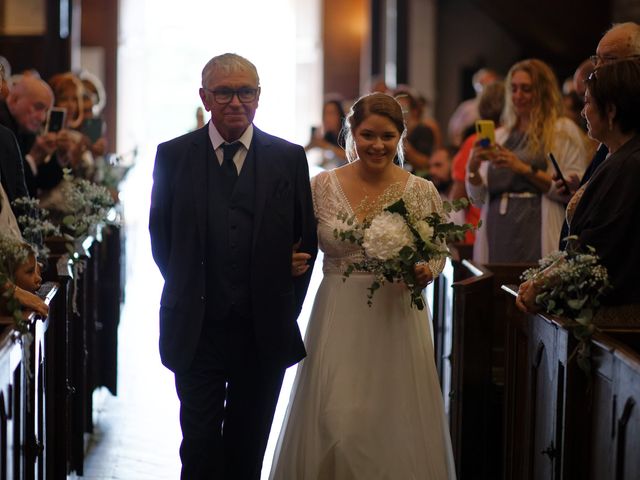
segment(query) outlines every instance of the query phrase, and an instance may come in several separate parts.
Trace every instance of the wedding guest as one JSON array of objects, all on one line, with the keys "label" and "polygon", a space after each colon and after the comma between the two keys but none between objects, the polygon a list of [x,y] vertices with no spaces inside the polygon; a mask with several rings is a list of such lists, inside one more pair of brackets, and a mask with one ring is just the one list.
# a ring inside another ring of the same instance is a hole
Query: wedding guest
[{"label": "wedding guest", "polygon": [[330,168],[342,165],[346,162],[346,154],[344,148],[344,137],[342,134],[342,130],[345,114],[341,101],[337,99],[329,99],[323,104],[322,121],[322,125],[321,129],[313,128],[311,138],[309,142],[305,147],[305,152],[315,148],[320,148],[322,151],[322,159],[321,166],[325,168]]},{"label": "wedding guest", "polygon": [[[298,369],[285,421],[277,447],[270,477],[275,480],[356,479],[455,479],[449,436],[435,363],[428,314],[410,307],[410,291],[403,283],[387,283],[377,290],[371,308],[367,304],[367,293],[374,276],[363,272],[354,272],[344,281],[343,276],[348,265],[364,259],[358,245],[342,241],[333,234],[339,212],[354,217],[358,225],[402,197],[410,213],[419,216],[442,211],[442,202],[434,185],[427,180],[411,174],[394,163],[394,158],[403,159],[402,141],[406,131],[401,107],[393,97],[378,92],[360,98],[353,106],[347,118],[346,148],[349,164],[312,178],[313,201],[318,223],[318,238],[324,254],[323,279],[315,299],[305,339],[308,355]],[[418,284],[423,287],[442,271],[444,260],[414,266]],[[293,275],[306,271],[308,259],[303,250],[293,255]]]},{"label": "wedding guest", "polygon": [[315,257],[317,241],[307,162],[303,148],[261,131],[253,123],[262,90],[255,65],[239,55],[228,53],[212,58],[204,67],[199,95],[206,111],[211,111],[211,119],[205,127],[159,145],[155,162],[149,224],[153,257],[164,279],[160,311],[160,353],[163,364],[175,373],[176,390],[180,399],[180,421],[183,437],[180,449],[183,480],[236,479],[259,479],[266,444],[285,370],[306,356],[297,322],[312,272],[291,278],[291,254],[294,244]]},{"label": "wedding guest", "polygon": [[561,98],[557,80],[549,66],[537,59],[529,59],[517,63],[511,67],[506,80],[505,125],[496,131],[496,145],[486,146],[477,141],[467,162],[466,189],[470,197],[483,202],[481,213],[483,227],[477,231],[473,255],[474,260],[481,263],[531,263],[555,249],[564,217],[564,203],[549,193],[552,182],[552,167],[547,159],[549,151],[555,155],[565,175],[582,174],[586,153],[577,126],[570,120],[562,116]]},{"label": "wedding guest", "polygon": [[486,68],[482,68],[475,72],[472,78],[472,83],[475,93],[475,97],[464,101],[460,103],[450,118],[448,126],[448,134],[450,143],[455,146],[459,146],[464,139],[474,127],[474,122],[479,118],[478,107],[478,100],[484,88],[488,85],[502,78],[493,70]]},{"label": "wedding guest", "polygon": [[429,158],[434,152],[438,143],[437,137],[440,133],[431,125],[427,125],[422,119],[422,113],[420,105],[415,95],[408,88],[402,88],[395,91],[394,96],[403,109],[407,129],[407,133],[404,139],[403,148],[405,160],[412,170],[412,171],[425,177],[428,173],[429,167]]},{"label": "wedding guest", "polygon": [[2,243],[12,243],[11,253],[3,255],[2,260],[3,265],[2,267],[3,271],[8,272],[11,280],[17,287],[32,293],[34,293],[40,288],[42,280],[35,250],[31,245],[17,239],[13,240],[4,238]]},{"label": "wedding guest", "polygon": [[[585,104],[582,114],[587,122],[589,136],[603,143],[609,152],[607,158],[587,182],[580,187],[567,206],[567,220],[569,224],[569,234],[577,237],[577,245],[583,248],[593,247],[607,270],[613,289],[602,300],[603,305],[594,321],[604,323],[612,321],[618,323],[636,322],[640,316],[640,284],[637,280],[637,268],[640,263],[640,251],[634,247],[640,243],[640,190],[636,184],[640,174],[640,59],[610,61],[598,66],[586,82]],[[536,311],[535,298],[540,286],[532,279],[520,286],[517,303],[520,308],[530,311]]]},{"label": "wedding guest", "polygon": [[53,93],[47,83],[37,77],[30,75],[23,75],[17,83],[13,85],[5,101],[0,102],[0,124],[12,131],[16,138],[21,152],[26,186],[31,197],[36,197],[39,189],[48,189],[58,184],[62,178],[62,171],[56,162],[47,161],[56,148],[56,135],[52,133],[39,135],[47,117],[47,113],[53,105]]},{"label": "wedding guest", "polygon": [[[478,105],[479,119],[493,121],[495,127],[500,127],[502,119],[502,113],[504,109],[505,95],[504,81],[495,81],[484,88],[478,100]],[[465,180],[468,160],[474,145],[477,140],[477,134],[474,132],[466,138],[453,158],[452,165],[452,176],[453,184],[451,188],[451,199],[456,200],[470,197],[466,191]],[[480,209],[475,205],[469,205],[464,211],[464,221],[473,225],[477,225],[480,218]],[[475,238],[475,231],[468,231],[465,235],[464,243],[470,245],[474,244]]]},{"label": "wedding guest", "polygon": [[54,94],[54,106],[65,109],[66,113],[64,126],[57,134],[55,157],[50,161],[57,161],[62,167],[72,169],[75,176],[92,180],[95,169],[93,156],[90,150],[91,140],[80,131],[84,118],[84,87],[79,78],[70,72],[53,75],[48,82]]},{"label": "wedding guest", "polygon": [[[596,54],[590,57],[593,67],[601,66],[611,61],[628,58],[640,58],[640,25],[633,22],[627,22],[613,25],[604,35],[599,42],[596,49]],[[554,189],[563,200],[568,201],[578,188],[586,183],[607,157],[608,153],[605,144],[600,144],[594,154],[582,177],[575,175],[564,175],[565,183],[555,177]],[[564,249],[565,244],[564,239],[568,233],[568,224],[564,222],[559,238],[560,249]]]},{"label": "wedding guest", "polygon": [[[3,229],[0,233],[0,270],[6,282],[0,286],[0,314],[7,314],[6,308],[7,290],[16,299],[21,307],[27,311],[34,311],[40,315],[46,316],[48,312],[48,305],[34,293],[40,288],[41,281],[40,270],[37,261],[35,251],[29,244],[24,243],[22,239],[8,234]],[[0,218],[2,217],[0,210]]]}]

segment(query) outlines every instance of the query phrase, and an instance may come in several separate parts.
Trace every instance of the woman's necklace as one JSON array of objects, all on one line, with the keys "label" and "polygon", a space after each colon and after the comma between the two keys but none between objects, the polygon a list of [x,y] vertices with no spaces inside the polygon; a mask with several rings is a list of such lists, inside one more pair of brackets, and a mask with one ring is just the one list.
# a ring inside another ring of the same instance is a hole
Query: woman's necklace
[{"label": "woman's necklace", "polygon": [[358,170],[356,176],[360,190],[364,197],[355,208],[354,212],[357,216],[365,219],[373,216],[378,213],[401,196],[403,192],[403,185],[402,178],[392,172],[388,179],[381,178],[374,182],[372,182],[364,176]]}]

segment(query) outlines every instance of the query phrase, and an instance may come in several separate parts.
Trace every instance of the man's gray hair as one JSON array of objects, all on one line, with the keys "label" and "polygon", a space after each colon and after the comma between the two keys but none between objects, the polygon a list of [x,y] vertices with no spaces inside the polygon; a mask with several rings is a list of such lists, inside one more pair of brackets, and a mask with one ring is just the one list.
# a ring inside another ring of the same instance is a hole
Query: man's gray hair
[{"label": "man's gray hair", "polygon": [[616,29],[622,28],[628,31],[630,35],[631,44],[630,46],[632,55],[640,55],[640,24],[633,22],[625,22],[623,23],[615,23],[606,33]]},{"label": "man's gray hair", "polygon": [[214,73],[228,74],[233,72],[244,71],[250,72],[255,76],[258,87],[259,85],[259,78],[257,70],[254,64],[242,56],[232,53],[226,53],[212,58],[205,66],[202,71],[202,86],[206,88],[205,82],[209,80]]}]

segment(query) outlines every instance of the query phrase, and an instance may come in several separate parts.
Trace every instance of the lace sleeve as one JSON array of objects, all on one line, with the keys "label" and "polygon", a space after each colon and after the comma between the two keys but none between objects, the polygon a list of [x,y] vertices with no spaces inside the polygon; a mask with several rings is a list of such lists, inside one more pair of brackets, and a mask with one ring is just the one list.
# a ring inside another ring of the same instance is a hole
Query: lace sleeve
[{"label": "lace sleeve", "polygon": [[[443,215],[442,199],[432,182],[419,177],[413,177],[413,184],[407,193],[406,203],[409,210],[412,214],[418,217],[424,217],[433,212]],[[445,258],[431,259],[428,263],[434,278],[435,279],[443,270],[446,260]]]}]

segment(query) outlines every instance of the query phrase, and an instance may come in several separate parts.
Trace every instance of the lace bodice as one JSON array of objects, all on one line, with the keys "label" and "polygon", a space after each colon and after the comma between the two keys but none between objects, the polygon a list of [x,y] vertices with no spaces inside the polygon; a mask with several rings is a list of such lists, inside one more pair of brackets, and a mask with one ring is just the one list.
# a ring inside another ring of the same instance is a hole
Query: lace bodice
[{"label": "lace bodice", "polygon": [[[318,238],[319,246],[324,254],[323,273],[342,273],[350,263],[357,262],[363,259],[362,251],[357,245],[335,238],[333,230],[344,225],[337,217],[339,213],[345,213],[349,216],[354,216],[356,207],[351,206],[341,186],[335,170],[323,172],[311,179],[311,184],[315,214],[318,222]],[[373,216],[402,197],[409,211],[414,215],[423,217],[434,211],[442,213],[442,202],[437,190],[430,181],[411,175],[405,185],[393,184],[374,202],[368,204],[367,214]],[[430,261],[429,265],[435,277],[441,272],[444,265],[444,259]]]}]

